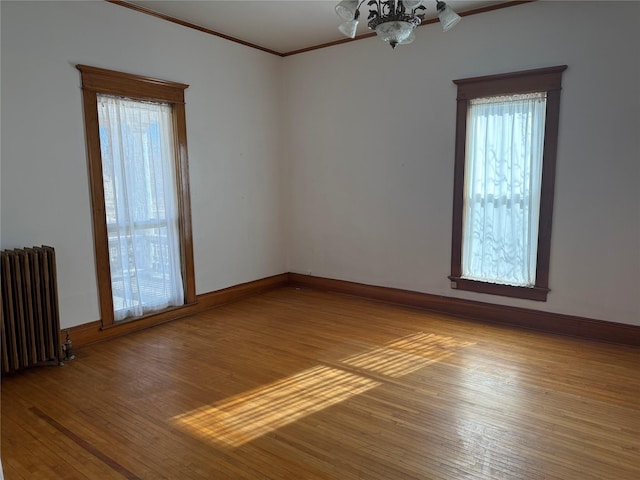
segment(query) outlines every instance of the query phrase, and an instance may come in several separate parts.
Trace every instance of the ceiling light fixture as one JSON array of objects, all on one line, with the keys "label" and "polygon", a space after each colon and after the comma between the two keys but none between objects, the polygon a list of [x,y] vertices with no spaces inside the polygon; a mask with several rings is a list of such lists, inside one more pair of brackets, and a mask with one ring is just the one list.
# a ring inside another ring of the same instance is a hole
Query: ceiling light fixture
[{"label": "ceiling light fixture", "polygon": [[[412,43],[415,38],[413,30],[424,21],[426,7],[422,5],[424,0],[369,0],[367,4],[370,8],[368,19],[368,27],[376,32],[379,37],[393,48],[399,45]],[[360,15],[360,8],[366,0],[342,0],[335,8],[337,14],[344,22],[338,28],[341,33],[350,38],[355,37]],[[437,0],[436,7],[443,30],[447,31],[460,21],[461,17],[443,1]]]}]

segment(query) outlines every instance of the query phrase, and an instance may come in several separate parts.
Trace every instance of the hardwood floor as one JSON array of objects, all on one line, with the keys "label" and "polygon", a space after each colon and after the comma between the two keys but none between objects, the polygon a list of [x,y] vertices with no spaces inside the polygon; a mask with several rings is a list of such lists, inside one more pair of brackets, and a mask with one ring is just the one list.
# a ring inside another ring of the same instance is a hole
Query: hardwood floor
[{"label": "hardwood floor", "polygon": [[194,316],[77,350],[77,359],[61,367],[43,367],[2,379],[2,462],[6,479],[355,479],[388,480],[421,479],[640,479],[640,349],[587,341],[474,322],[336,294],[285,288]]}]

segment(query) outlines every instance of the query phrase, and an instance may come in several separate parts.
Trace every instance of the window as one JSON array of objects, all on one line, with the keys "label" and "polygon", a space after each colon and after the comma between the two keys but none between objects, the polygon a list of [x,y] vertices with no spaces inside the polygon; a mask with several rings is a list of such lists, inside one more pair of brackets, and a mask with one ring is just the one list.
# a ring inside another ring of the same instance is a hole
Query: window
[{"label": "window", "polygon": [[458,87],[451,274],[452,288],[544,301],[547,296],[555,170],[561,76],[566,66],[453,81]]},{"label": "window", "polygon": [[107,328],[122,320],[138,318],[195,301],[195,291],[190,218],[184,104],[185,85],[78,65],[82,78],[92,200],[95,244],[102,326]]}]

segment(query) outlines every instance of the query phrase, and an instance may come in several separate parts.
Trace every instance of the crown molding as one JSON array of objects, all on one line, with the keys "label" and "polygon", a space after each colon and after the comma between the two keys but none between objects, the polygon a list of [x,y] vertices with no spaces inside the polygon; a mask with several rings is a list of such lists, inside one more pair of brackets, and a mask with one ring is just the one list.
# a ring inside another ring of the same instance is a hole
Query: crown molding
[{"label": "crown molding", "polygon": [[179,19],[156,11],[151,9],[122,0],[104,0],[107,2],[158,18],[173,23],[224,39],[271,54],[282,57],[283,54],[273,50],[240,39],[235,37],[224,34],[190,22],[184,21]]},{"label": "crown molding", "polygon": [[[221,38],[280,57],[287,57],[315,50],[352,42],[372,37],[377,34],[373,32],[359,35],[352,39],[347,38],[287,52],[280,52],[228,35],[215,31],[199,25],[188,22],[124,0],[104,0],[107,2],[158,18],[173,23]],[[479,14],[534,2],[539,0],[517,0],[478,8],[460,12],[457,13],[462,17]],[[423,21],[419,27],[439,22],[437,18],[431,18]]]}]

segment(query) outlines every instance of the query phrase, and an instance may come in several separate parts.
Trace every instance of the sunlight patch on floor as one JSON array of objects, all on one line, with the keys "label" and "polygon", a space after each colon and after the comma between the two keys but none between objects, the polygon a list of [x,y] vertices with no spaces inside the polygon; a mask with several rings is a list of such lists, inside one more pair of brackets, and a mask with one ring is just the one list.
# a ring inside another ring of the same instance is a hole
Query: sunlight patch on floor
[{"label": "sunlight patch on floor", "polygon": [[380,385],[380,383],[339,369],[323,366],[318,366],[274,383],[210,406],[206,406],[173,418],[178,424],[194,432],[199,436],[227,446],[236,447],[293,422],[301,418],[341,402],[353,396]]},{"label": "sunlight patch on floor", "polygon": [[430,364],[438,362],[454,354],[456,350],[474,344],[470,342],[460,342],[452,338],[419,332],[396,340],[366,352],[350,356],[340,361],[347,369],[355,369],[363,375],[331,366],[318,366],[278,381],[214,404],[201,407],[173,418],[177,425],[202,438],[223,446],[237,447],[284,426],[381,385],[384,380],[377,381],[366,374],[376,374],[378,379],[382,377],[398,378],[416,371]]},{"label": "sunlight patch on floor", "polygon": [[468,342],[460,342],[448,337],[418,332],[418,333],[401,338],[370,351],[348,357],[341,363],[357,368],[396,378],[403,376],[418,370],[432,363],[438,362],[452,355],[456,349],[472,345]]}]

